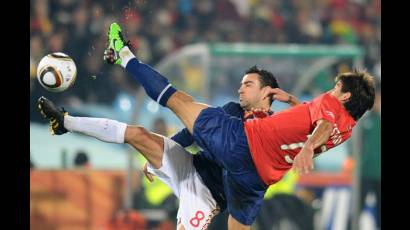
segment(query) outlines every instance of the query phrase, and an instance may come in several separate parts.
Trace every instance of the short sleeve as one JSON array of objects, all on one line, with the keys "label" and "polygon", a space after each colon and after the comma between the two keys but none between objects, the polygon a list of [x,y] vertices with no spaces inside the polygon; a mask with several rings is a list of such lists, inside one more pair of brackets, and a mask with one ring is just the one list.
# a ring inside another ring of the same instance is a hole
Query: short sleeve
[{"label": "short sleeve", "polygon": [[313,100],[309,105],[309,110],[311,118],[311,123],[314,124],[319,120],[322,119],[326,120],[332,123],[335,123],[338,118],[341,106],[342,106],[340,102],[336,98],[331,95],[327,93],[325,93],[318,97]]}]

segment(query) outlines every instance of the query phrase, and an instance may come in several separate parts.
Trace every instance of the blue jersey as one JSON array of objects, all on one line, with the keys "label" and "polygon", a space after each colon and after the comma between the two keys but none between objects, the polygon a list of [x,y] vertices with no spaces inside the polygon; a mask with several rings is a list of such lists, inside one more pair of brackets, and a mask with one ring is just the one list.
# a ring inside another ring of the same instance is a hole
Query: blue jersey
[{"label": "blue jersey", "polygon": [[[224,192],[223,177],[225,169],[214,161],[208,159],[205,155],[211,155],[206,153],[204,149],[193,156],[193,164],[204,183],[209,189],[214,198],[217,202],[221,209],[221,213],[226,207],[226,197]],[[179,144],[184,147],[188,147],[194,143],[194,139],[187,129],[185,128],[173,136],[172,139]],[[232,116],[242,119],[244,118],[244,112],[239,103],[230,102],[221,107],[225,112]]]}]

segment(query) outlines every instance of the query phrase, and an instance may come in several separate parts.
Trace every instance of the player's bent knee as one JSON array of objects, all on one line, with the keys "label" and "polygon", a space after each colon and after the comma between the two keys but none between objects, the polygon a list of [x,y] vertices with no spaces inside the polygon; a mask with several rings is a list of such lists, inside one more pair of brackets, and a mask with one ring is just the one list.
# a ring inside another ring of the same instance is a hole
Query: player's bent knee
[{"label": "player's bent knee", "polygon": [[125,134],[125,142],[131,144],[140,144],[147,143],[144,141],[146,141],[150,138],[150,134],[148,130],[141,126],[127,126],[127,128]]},{"label": "player's bent knee", "polygon": [[127,126],[125,137],[125,142],[131,145],[143,155],[149,162],[153,167],[157,169],[161,167],[162,163],[163,144],[163,138],[157,135],[153,135],[152,133],[141,126]]}]

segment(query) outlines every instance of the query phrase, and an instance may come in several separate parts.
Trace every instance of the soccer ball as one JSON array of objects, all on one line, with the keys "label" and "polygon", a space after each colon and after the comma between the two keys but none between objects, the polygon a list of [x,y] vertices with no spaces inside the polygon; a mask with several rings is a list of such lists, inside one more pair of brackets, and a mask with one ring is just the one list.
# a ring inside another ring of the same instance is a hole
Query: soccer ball
[{"label": "soccer ball", "polygon": [[61,92],[69,88],[75,81],[77,73],[77,69],[75,64],[73,60],[66,54],[59,52],[49,54],[42,58],[38,65],[37,70],[37,78],[42,86],[47,90],[53,92]]}]

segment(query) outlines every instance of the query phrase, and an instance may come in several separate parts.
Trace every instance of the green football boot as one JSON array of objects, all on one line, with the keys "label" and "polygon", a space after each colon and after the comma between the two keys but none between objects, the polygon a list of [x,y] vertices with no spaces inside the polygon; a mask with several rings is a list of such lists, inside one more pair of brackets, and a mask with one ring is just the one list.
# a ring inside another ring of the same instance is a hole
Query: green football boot
[{"label": "green football boot", "polygon": [[121,27],[116,23],[112,23],[109,28],[107,35],[108,35],[108,46],[104,53],[104,60],[109,64],[116,64],[120,65],[122,61],[119,55],[120,50],[125,46],[130,46],[130,41],[126,42],[123,36],[121,31]]}]

